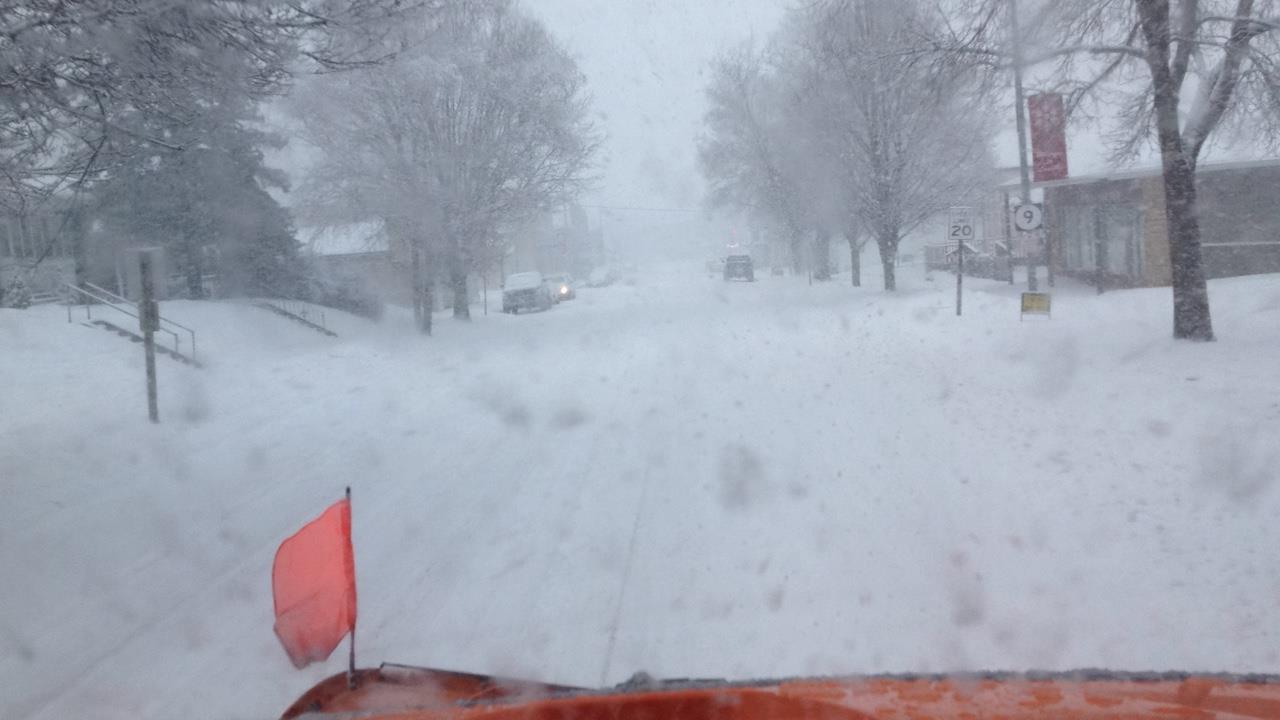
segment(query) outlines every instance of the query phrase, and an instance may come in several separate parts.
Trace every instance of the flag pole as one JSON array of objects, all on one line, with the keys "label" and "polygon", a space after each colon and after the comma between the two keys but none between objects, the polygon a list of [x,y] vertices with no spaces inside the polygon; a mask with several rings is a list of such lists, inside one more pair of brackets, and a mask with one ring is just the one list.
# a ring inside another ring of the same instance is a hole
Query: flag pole
[{"label": "flag pole", "polygon": [[[353,616],[351,623],[351,630],[349,636],[349,663],[347,675],[347,682],[349,690],[356,688],[355,669],[355,642],[356,620]],[[345,494],[348,505],[348,512],[350,512],[351,490],[348,485],[345,490]]]}]

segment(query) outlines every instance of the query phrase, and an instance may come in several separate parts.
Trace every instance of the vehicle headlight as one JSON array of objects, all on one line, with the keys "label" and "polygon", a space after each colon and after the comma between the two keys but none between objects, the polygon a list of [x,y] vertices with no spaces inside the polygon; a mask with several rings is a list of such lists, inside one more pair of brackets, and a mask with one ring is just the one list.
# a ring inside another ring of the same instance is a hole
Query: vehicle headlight
[{"label": "vehicle headlight", "polygon": [[567,294],[569,289],[567,286],[562,286],[560,289],[560,293],[563,294]]}]

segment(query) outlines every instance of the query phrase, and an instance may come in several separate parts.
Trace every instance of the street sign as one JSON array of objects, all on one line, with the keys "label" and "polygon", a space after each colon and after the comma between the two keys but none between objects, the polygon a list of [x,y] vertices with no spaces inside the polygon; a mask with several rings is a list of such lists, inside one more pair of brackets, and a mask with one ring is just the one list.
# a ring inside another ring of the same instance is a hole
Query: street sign
[{"label": "street sign", "polygon": [[1050,293],[1028,292],[1021,293],[1021,308],[1020,319],[1027,314],[1032,314],[1045,315],[1051,317],[1051,297]]},{"label": "street sign", "polygon": [[956,288],[956,315],[960,316],[962,312],[962,292],[964,265],[964,255],[970,248],[970,244],[975,240],[975,231],[972,208],[966,207],[951,207],[949,211],[949,219],[947,227],[947,244],[955,243],[957,257]]},{"label": "street sign", "polygon": [[1043,220],[1043,212],[1042,208],[1039,204],[1029,203],[1017,207],[1014,211],[1014,225],[1019,231],[1026,232],[1030,232],[1038,229],[1042,226]]},{"label": "street sign", "polygon": [[949,221],[947,227],[947,237],[946,241],[948,244],[971,243],[975,238],[975,232],[972,208],[966,207],[952,207],[949,211]]}]

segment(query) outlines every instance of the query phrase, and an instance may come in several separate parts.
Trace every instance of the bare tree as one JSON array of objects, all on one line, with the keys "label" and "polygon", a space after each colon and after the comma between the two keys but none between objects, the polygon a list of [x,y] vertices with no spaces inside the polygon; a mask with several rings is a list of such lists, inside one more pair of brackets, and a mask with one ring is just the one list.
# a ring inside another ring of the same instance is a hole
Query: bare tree
[{"label": "bare tree", "polygon": [[746,210],[758,219],[780,227],[788,240],[793,268],[799,269],[802,253],[802,242],[808,227],[798,182],[789,169],[787,136],[790,132],[783,107],[785,90],[760,51],[748,44],[718,57],[712,64],[710,81],[706,91],[709,107],[704,119],[707,132],[698,142],[699,164],[710,185],[708,201],[715,207],[731,206]]},{"label": "bare tree", "polygon": [[430,63],[405,60],[374,70],[340,74],[311,80],[303,92],[292,94],[288,107],[301,126],[301,138],[318,150],[318,161],[311,168],[300,189],[307,215],[329,225],[378,218],[383,224],[395,254],[410,257],[415,318],[422,333],[431,333],[434,268],[439,249],[439,221],[438,190],[431,174],[428,132],[422,120],[430,110],[428,96],[420,90],[433,84],[437,69]]},{"label": "bare tree", "polygon": [[787,88],[786,122],[790,130],[787,136],[791,156],[807,169],[797,176],[813,224],[818,228],[815,237],[826,242],[817,252],[826,253],[831,234],[843,234],[850,249],[850,277],[852,286],[861,287],[861,253],[871,238],[859,209],[853,201],[857,193],[857,181],[864,169],[855,153],[849,150],[847,134],[850,118],[834,114],[844,110],[836,107],[830,94],[842,90],[815,46],[814,12],[821,6],[812,6],[809,11],[790,14],[775,34],[771,44],[773,61]]},{"label": "bare tree", "polygon": [[918,52],[934,18],[913,0],[825,0],[792,12],[772,38],[767,55],[743,48],[716,61],[708,91],[707,137],[699,145],[701,164],[711,183],[711,202],[754,209],[786,229],[795,252],[804,237],[812,238],[806,253],[817,276],[825,275],[831,235],[843,233],[850,246],[853,284],[860,285],[860,252],[870,237],[875,239],[881,255],[886,290],[896,289],[895,267],[898,245],[907,233],[948,206],[971,197],[986,178],[989,167],[989,125],[973,94],[978,79],[957,69],[940,69]]},{"label": "bare tree", "polygon": [[976,98],[974,77],[963,68],[941,69],[914,52],[934,20],[918,2],[899,0],[832,0],[804,10],[798,31],[791,33],[793,52],[811,62],[817,90],[811,94],[823,126],[818,132],[830,149],[822,155],[840,161],[836,177],[847,197],[843,228],[855,255],[858,239],[867,234],[875,239],[880,253],[886,291],[896,289],[896,255],[903,236],[950,205],[971,198],[987,178],[991,165],[989,153],[990,126]]},{"label": "bare tree", "polygon": [[409,249],[430,279],[437,271],[446,275],[454,294],[454,317],[469,319],[468,273],[489,266],[499,251],[495,244],[500,226],[570,199],[581,189],[597,140],[589,117],[585,81],[572,59],[557,45],[541,25],[506,2],[460,3],[444,10],[425,28],[409,28],[400,60],[364,72],[333,77],[295,107],[308,139],[324,156],[308,183],[312,196],[343,202],[351,214],[384,218],[395,242]]},{"label": "bare tree", "polygon": [[[1206,341],[1214,338],[1202,253],[1195,184],[1197,164],[1204,148],[1225,128],[1276,146],[1280,125],[1280,71],[1275,62],[1280,53],[1280,16],[1268,15],[1272,2],[1257,4],[1252,0],[1062,0],[1044,5],[1028,27],[1026,41],[1040,49],[1025,54],[1023,64],[1055,62],[1055,81],[1070,93],[1068,107],[1077,111],[1091,103],[1119,109],[1111,138],[1114,160],[1128,160],[1153,141],[1161,156],[1174,305],[1173,337]],[[1006,67],[1011,56],[997,36],[998,18],[1010,0],[983,0],[972,14],[966,15],[937,47],[951,54],[981,57],[995,67]]]}]

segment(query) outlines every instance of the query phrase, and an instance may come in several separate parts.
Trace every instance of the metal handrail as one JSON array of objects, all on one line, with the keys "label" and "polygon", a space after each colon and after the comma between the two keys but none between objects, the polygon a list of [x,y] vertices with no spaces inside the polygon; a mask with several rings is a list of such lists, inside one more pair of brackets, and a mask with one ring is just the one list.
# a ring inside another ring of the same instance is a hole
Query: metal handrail
[{"label": "metal handrail", "polygon": [[[71,283],[64,283],[65,288],[70,291],[67,296],[68,322],[71,322],[72,293],[78,293],[82,295],[136,319],[140,319],[138,314],[116,304],[106,295],[101,295],[96,292],[77,286]],[[180,352],[180,336],[175,332],[161,327],[161,331],[173,336],[175,352]],[[88,302],[84,303],[87,318],[91,318],[91,306]],[[192,356],[194,360],[194,349]]]},{"label": "metal handrail", "polygon": [[285,298],[272,298],[268,297],[261,300],[278,308],[327,329],[325,314],[322,308],[315,311],[318,316],[318,322],[312,318],[312,309],[306,302],[298,300]]},{"label": "metal handrail", "polygon": [[[187,332],[190,337],[192,349],[192,358],[195,359],[196,353],[196,339],[194,330],[177,322],[161,316],[158,321],[163,325],[167,325],[175,327]],[[101,294],[114,299],[119,302],[124,302],[136,308],[136,303],[126,298],[94,284],[86,281],[83,285]],[[175,334],[173,330],[166,329],[165,331]]]}]

